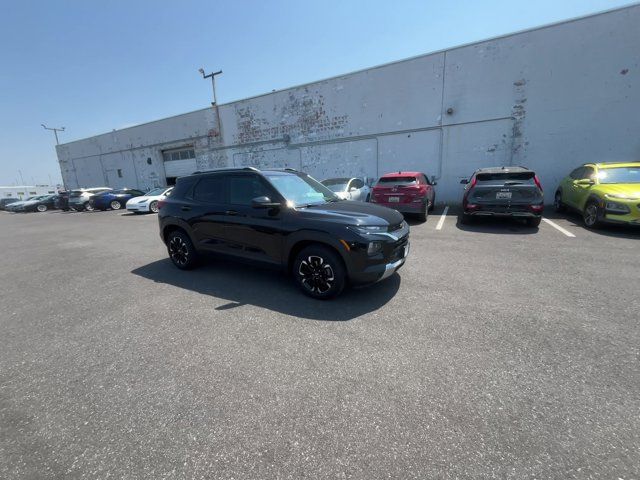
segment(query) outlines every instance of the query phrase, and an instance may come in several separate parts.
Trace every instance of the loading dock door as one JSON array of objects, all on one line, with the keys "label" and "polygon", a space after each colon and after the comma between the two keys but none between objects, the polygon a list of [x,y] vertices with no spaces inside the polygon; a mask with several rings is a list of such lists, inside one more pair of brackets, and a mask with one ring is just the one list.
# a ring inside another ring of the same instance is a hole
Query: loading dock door
[{"label": "loading dock door", "polygon": [[184,148],[163,152],[165,175],[167,179],[167,184],[173,184],[175,178],[182,176],[189,175],[197,171],[197,166],[195,156],[194,148]]}]

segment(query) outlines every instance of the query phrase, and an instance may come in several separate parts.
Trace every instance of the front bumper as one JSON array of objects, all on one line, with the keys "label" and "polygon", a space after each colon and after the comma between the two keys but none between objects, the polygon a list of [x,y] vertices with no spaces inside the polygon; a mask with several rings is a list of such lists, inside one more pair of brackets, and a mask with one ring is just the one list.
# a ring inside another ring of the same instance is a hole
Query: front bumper
[{"label": "front bumper", "polygon": [[[601,220],[607,223],[640,226],[640,202],[636,200],[612,198],[608,199],[603,202],[603,214]],[[628,208],[628,212],[624,213],[619,211],[608,208],[610,202],[614,202],[620,206]]]},{"label": "front bumper", "polygon": [[127,202],[126,209],[127,211],[138,212],[148,212],[149,210],[149,205],[148,203],[142,204],[128,204]]},{"label": "front bumper", "polygon": [[406,235],[394,241],[385,241],[382,254],[369,257],[364,249],[356,252],[352,251],[350,256],[351,260],[347,266],[350,280],[353,285],[365,285],[375,283],[389,277],[404,265],[408,256],[410,248],[409,235]]}]

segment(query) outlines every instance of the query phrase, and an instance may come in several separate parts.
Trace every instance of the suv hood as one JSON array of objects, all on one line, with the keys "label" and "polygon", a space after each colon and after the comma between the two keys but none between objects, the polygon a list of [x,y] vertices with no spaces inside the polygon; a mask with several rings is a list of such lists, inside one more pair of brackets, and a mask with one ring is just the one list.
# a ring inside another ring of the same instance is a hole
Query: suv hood
[{"label": "suv hood", "polygon": [[349,225],[358,225],[377,226],[396,225],[403,221],[403,215],[394,210],[374,204],[354,201],[341,201],[337,202],[331,202],[309,207],[298,207],[296,210],[301,216],[316,220],[323,220],[332,221]]},{"label": "suv hood", "polygon": [[631,198],[640,198],[640,184],[632,183],[630,184],[598,184],[597,189],[604,195],[608,194],[620,196],[622,198],[626,197]]}]

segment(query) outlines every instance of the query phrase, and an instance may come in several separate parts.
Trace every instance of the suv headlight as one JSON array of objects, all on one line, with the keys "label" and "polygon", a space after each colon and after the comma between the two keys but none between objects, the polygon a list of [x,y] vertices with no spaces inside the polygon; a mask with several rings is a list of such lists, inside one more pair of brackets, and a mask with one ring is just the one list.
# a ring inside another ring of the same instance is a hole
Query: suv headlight
[{"label": "suv headlight", "polygon": [[620,213],[625,214],[630,212],[630,210],[628,206],[624,204],[621,203],[608,200],[605,205],[606,210],[610,212]]},{"label": "suv headlight", "polygon": [[384,233],[389,229],[385,226],[350,226],[352,225],[346,227],[353,231],[362,235],[368,235],[373,234]]}]

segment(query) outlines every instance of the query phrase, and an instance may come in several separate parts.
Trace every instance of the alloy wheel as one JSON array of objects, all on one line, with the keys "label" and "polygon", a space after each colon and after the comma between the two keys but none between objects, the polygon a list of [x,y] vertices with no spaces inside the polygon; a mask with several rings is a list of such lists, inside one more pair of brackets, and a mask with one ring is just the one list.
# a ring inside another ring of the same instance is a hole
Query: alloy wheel
[{"label": "alloy wheel", "polygon": [[590,227],[596,224],[598,211],[597,207],[593,202],[586,207],[584,214],[584,221],[586,225]]},{"label": "alloy wheel", "polygon": [[301,282],[307,290],[313,293],[323,294],[328,292],[333,286],[335,278],[333,269],[330,264],[326,263],[322,257],[318,256],[308,256],[306,259],[301,261],[298,272],[301,277]]},{"label": "alloy wheel", "polygon": [[87,211],[93,211],[94,209],[92,205],[88,202],[87,201],[84,205],[84,209]]},{"label": "alloy wheel", "polygon": [[114,200],[110,203],[110,207],[114,210],[118,210],[122,207],[121,206],[120,202]]},{"label": "alloy wheel", "polygon": [[153,201],[150,205],[149,207],[151,212],[156,213],[158,213],[158,203],[157,201]]},{"label": "alloy wheel", "polygon": [[169,254],[173,261],[179,265],[183,266],[187,264],[189,257],[189,252],[188,247],[186,243],[183,239],[178,236],[173,236],[169,243]]},{"label": "alloy wheel", "polygon": [[37,211],[40,212],[45,212],[47,210],[47,206],[45,205],[38,205],[37,207]]}]

